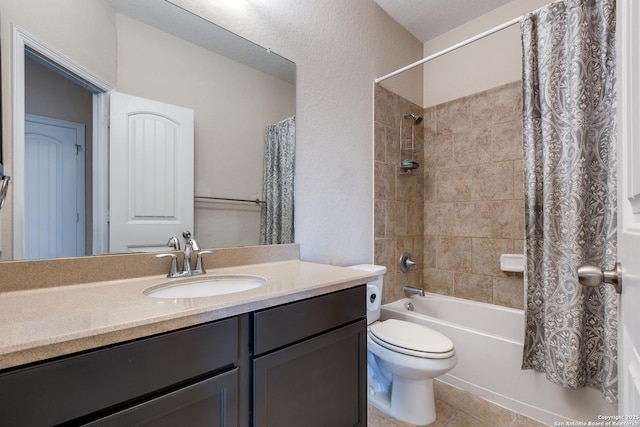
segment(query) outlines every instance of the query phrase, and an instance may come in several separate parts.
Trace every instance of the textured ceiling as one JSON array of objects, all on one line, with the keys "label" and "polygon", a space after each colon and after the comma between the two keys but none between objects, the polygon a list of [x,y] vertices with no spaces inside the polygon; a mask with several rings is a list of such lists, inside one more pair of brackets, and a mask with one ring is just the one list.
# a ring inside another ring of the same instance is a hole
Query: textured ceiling
[{"label": "textured ceiling", "polygon": [[510,2],[513,0],[373,0],[384,10],[418,39],[424,43],[436,37]]}]

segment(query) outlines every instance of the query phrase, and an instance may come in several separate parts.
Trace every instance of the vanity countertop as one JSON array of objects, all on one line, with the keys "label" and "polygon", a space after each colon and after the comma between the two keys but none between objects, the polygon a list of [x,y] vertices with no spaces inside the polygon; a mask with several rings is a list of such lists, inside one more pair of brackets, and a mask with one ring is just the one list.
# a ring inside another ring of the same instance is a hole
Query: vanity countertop
[{"label": "vanity countertop", "polygon": [[165,275],[18,291],[0,292],[0,370],[33,362],[139,338],[320,295],[356,286],[375,279],[374,273],[341,267],[294,260],[212,269],[199,278],[221,274],[257,275],[267,279],[263,286],[251,290],[225,295],[186,299],[159,299],[146,296],[144,290],[169,280]]}]

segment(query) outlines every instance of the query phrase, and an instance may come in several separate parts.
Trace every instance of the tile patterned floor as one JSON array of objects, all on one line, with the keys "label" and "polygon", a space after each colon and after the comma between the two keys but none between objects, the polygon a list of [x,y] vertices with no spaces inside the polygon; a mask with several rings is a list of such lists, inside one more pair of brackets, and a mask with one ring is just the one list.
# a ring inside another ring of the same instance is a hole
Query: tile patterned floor
[{"label": "tile patterned floor", "polygon": [[[493,404],[464,391],[445,384],[439,381],[435,381],[436,409],[437,417],[435,422],[428,427],[541,427],[546,425]],[[393,419],[371,405],[368,406],[368,427],[416,427],[412,424],[409,424]]]}]

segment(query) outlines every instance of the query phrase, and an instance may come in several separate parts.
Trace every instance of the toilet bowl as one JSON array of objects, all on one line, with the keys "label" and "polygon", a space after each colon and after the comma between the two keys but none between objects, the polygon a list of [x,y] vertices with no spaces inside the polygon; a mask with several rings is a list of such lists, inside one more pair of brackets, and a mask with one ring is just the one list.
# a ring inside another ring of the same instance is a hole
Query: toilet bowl
[{"label": "toilet bowl", "polygon": [[367,312],[368,332],[367,341],[368,401],[385,413],[399,420],[416,425],[424,425],[432,423],[436,419],[433,379],[451,370],[458,363],[453,344],[447,337],[440,333],[424,326],[397,319],[380,320],[380,303],[385,267],[364,264],[350,267],[377,273],[379,278],[374,282],[367,284]]}]

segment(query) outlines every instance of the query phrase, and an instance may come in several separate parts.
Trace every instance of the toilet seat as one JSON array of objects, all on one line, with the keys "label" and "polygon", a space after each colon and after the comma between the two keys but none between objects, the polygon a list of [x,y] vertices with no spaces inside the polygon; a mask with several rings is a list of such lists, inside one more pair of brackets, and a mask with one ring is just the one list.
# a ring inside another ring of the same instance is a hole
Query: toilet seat
[{"label": "toilet seat", "polygon": [[422,325],[396,319],[389,319],[384,321],[378,322],[370,326],[370,336],[376,343],[393,351],[417,357],[436,359],[442,359],[452,357],[455,353],[453,342],[441,333]]}]

